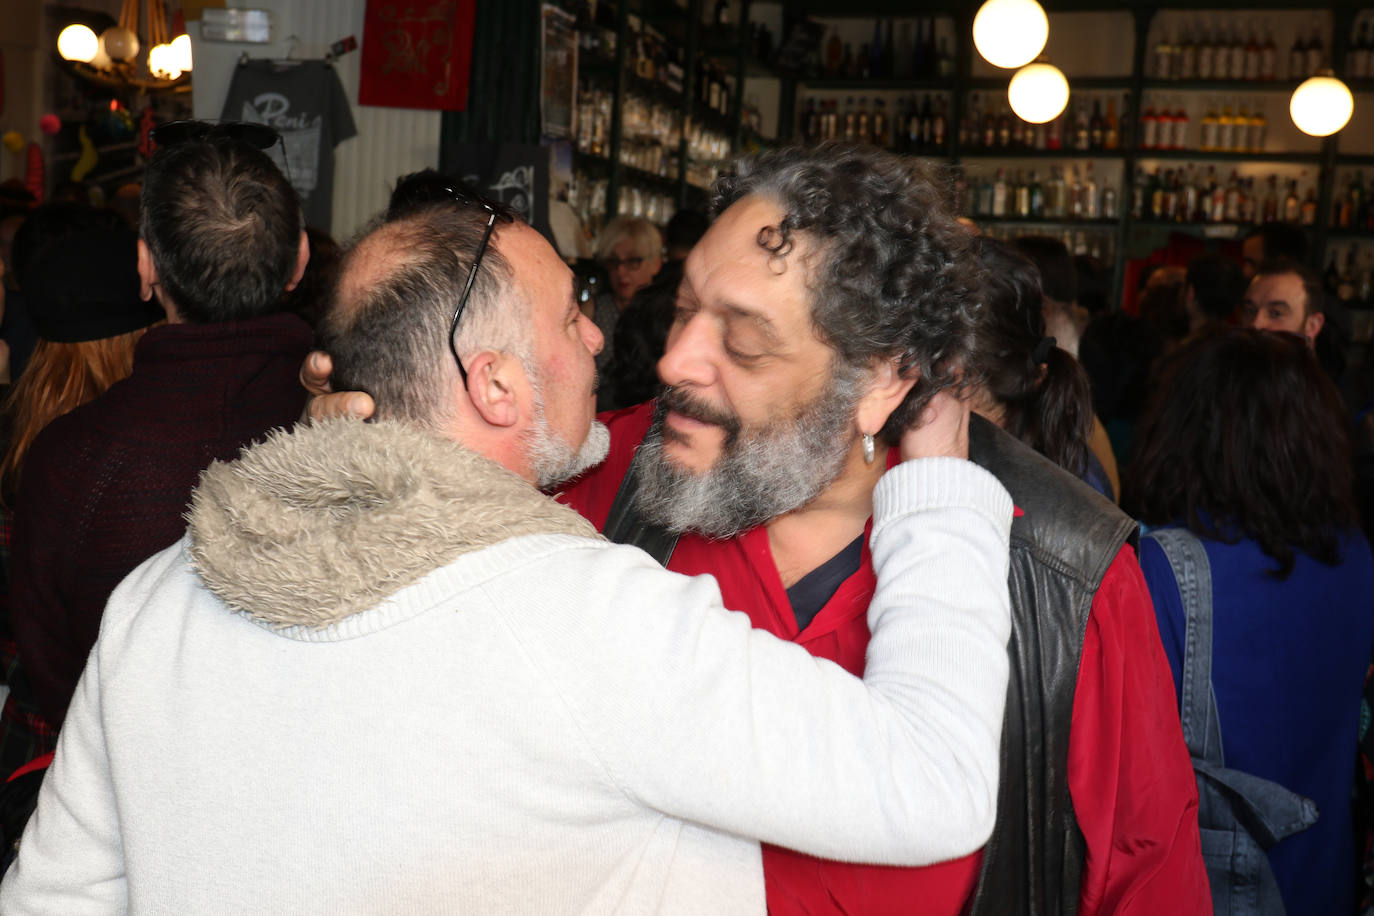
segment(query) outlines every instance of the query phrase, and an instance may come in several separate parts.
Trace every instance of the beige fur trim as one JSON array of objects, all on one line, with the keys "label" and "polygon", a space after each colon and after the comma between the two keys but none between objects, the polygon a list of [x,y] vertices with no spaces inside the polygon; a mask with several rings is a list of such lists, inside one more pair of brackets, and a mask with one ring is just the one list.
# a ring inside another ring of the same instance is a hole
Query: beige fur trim
[{"label": "beige fur trim", "polygon": [[226,603],[275,627],[303,626],[321,628],[372,607],[385,598],[462,555],[522,535],[548,532],[599,538],[594,528],[575,512],[551,500],[515,474],[453,442],[400,423],[339,420],[274,433],[232,462],[217,462],[204,472],[188,516],[193,563],[207,586]]}]

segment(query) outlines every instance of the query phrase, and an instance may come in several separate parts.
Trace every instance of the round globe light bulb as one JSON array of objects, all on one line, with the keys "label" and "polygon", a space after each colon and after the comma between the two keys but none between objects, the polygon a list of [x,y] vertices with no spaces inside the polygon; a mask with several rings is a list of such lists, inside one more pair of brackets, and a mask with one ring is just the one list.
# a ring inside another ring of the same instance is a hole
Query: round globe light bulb
[{"label": "round globe light bulb", "polygon": [[1012,78],[1008,87],[1008,99],[1013,112],[1023,120],[1032,123],[1045,123],[1057,117],[1066,107],[1070,92],[1067,79],[1059,69],[1047,63],[1036,63],[1021,68]]},{"label": "round globe light bulb", "polygon": [[169,79],[175,79],[179,77],[181,72],[175,65],[174,58],[175,52],[169,43],[154,46],[149,52],[148,59],[149,72],[154,76]]},{"label": "round globe light bulb", "polygon": [[130,30],[112,26],[100,34],[100,47],[113,62],[126,62],[136,57],[140,47],[137,35]]},{"label": "round globe light bulb", "polygon": [[977,12],[973,25],[973,39],[976,48],[983,58],[993,65],[1005,69],[1017,69],[1033,61],[1045,47],[1048,35],[1048,21],[1044,10],[1036,0],[987,0]]},{"label": "round globe light bulb", "polygon": [[174,53],[172,59],[173,64],[182,72],[190,72],[193,68],[192,44],[189,34],[184,33],[170,42]]},{"label": "round globe light bulb", "polygon": [[1326,137],[1344,128],[1352,116],[1354,103],[1352,93],[1343,82],[1331,75],[1320,75],[1305,80],[1294,92],[1290,101],[1290,115],[1295,125],[1306,134],[1317,137]]},{"label": "round globe light bulb", "polygon": [[92,29],[82,24],[72,24],[63,29],[58,37],[57,46],[60,55],[65,60],[89,63],[95,58],[99,50],[99,41]]}]

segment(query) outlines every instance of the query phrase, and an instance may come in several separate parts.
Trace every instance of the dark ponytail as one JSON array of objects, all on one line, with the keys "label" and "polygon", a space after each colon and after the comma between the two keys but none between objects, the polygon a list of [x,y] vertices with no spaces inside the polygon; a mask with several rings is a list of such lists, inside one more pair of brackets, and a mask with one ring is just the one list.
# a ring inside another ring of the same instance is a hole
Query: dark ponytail
[{"label": "dark ponytail", "polygon": [[1049,344],[1045,334],[1040,277],[1032,261],[996,239],[978,237],[976,249],[986,273],[984,321],[978,331],[976,374],[990,398],[1003,410],[1002,427],[1074,475],[1083,476],[1088,466],[1088,443],[1093,427],[1091,391],[1085,370],[1070,353]]}]

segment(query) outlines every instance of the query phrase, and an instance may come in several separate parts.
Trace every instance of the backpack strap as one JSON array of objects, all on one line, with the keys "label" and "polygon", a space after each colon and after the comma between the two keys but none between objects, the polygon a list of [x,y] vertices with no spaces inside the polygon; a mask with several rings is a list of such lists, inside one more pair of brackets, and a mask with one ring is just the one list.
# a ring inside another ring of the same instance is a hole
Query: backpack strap
[{"label": "backpack strap", "polygon": [[[1274,782],[1224,766],[1219,718],[1211,676],[1212,648],[1212,585],[1210,566],[1202,542],[1191,532],[1182,528],[1156,530],[1145,535],[1160,545],[1169,561],[1182,599],[1186,624],[1185,656],[1181,674],[1180,714],[1183,733],[1199,779],[1200,803],[1206,809],[1210,801],[1202,790],[1204,781],[1229,802],[1232,815],[1266,851],[1285,837],[1304,830],[1319,819],[1315,803]],[[1200,809],[1200,821],[1207,821],[1211,814]]]},{"label": "backpack strap", "polygon": [[1170,564],[1182,601],[1185,617],[1185,652],[1181,674],[1180,717],[1186,744],[1192,756],[1218,767],[1225,765],[1216,701],[1211,679],[1212,651],[1212,584],[1209,563],[1203,545],[1193,533],[1183,528],[1170,528],[1150,532],[1146,536],[1159,544]]},{"label": "backpack strap", "polygon": [[678,534],[669,532],[666,528],[648,523],[640,516],[637,505],[641,459],[641,453],[637,451],[624,477],[615,497],[602,532],[605,537],[614,542],[639,547],[661,565],[666,567],[678,540]]}]

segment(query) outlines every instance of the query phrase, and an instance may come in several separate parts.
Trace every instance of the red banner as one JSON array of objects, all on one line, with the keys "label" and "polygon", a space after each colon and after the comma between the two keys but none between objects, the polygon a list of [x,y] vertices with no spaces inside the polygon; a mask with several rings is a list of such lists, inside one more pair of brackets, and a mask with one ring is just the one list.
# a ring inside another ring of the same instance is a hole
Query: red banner
[{"label": "red banner", "polygon": [[359,101],[362,105],[449,110],[466,109],[470,73],[476,0],[367,0],[362,47]]}]

